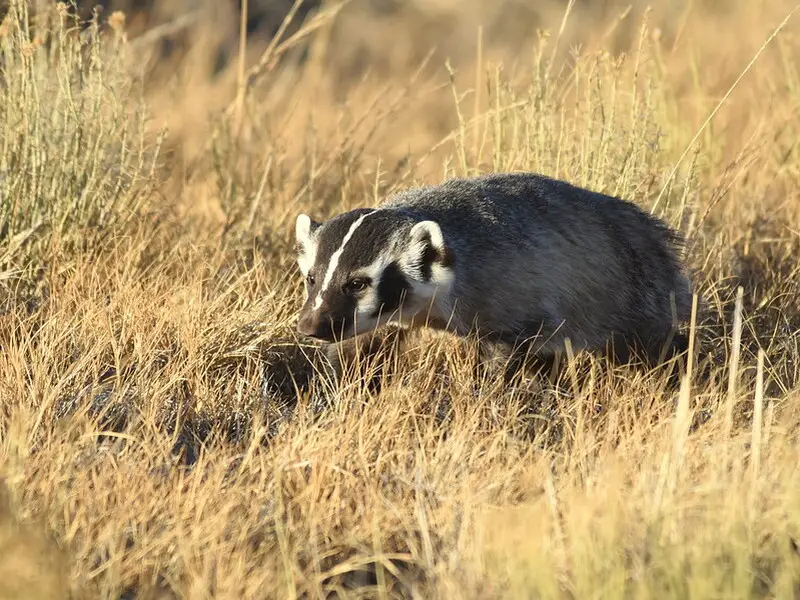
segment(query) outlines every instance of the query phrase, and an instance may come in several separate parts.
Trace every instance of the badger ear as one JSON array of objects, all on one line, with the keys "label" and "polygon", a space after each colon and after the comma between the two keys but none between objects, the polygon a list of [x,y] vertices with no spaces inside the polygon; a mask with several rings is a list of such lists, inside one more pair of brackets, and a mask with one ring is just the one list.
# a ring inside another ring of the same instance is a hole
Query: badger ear
[{"label": "badger ear", "polygon": [[320,225],[321,223],[316,222],[307,215],[301,213],[296,217],[295,230],[296,243],[300,249],[308,249],[311,245],[313,235],[315,231]]},{"label": "badger ear", "polygon": [[444,241],[440,226],[434,221],[422,221],[414,225],[409,233],[412,244],[423,244],[432,247],[434,250],[439,251],[444,249]]},{"label": "badger ear", "polygon": [[295,230],[296,243],[295,244],[295,251],[297,255],[297,262],[304,277],[307,276],[309,271],[313,265],[316,254],[316,242],[314,238],[314,233],[321,224],[312,220],[307,214],[299,214],[296,219]]},{"label": "badger ear", "polygon": [[445,267],[452,267],[452,255],[445,243],[440,226],[434,221],[423,221],[414,225],[409,232],[409,244],[404,259],[407,267],[424,281],[429,281],[432,276],[432,271],[435,264]]}]

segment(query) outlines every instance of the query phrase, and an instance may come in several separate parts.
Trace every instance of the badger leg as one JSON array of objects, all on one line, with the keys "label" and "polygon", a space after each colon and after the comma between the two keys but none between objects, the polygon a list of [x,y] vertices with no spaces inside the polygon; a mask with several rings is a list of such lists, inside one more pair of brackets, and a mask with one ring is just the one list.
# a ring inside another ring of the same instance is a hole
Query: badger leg
[{"label": "badger leg", "polygon": [[473,375],[474,381],[478,384],[491,379],[491,373],[492,355],[495,348],[495,344],[491,340],[481,339],[476,335],[471,335],[471,340],[474,344],[475,353],[474,354]]},{"label": "badger leg", "polygon": [[407,331],[403,327],[387,326],[380,330],[366,333],[344,341],[325,345],[322,350],[332,375],[340,381],[347,372],[354,371],[358,380],[362,381],[372,393],[377,394],[381,391],[384,378],[391,375],[393,360],[406,342]]},{"label": "badger leg", "polygon": [[541,351],[536,351],[532,343],[527,342],[513,347],[504,371],[504,378],[506,383],[510,383],[521,373],[526,372],[536,377],[542,376],[550,379],[555,374],[555,370],[557,366],[557,356],[552,353]]},{"label": "badger leg", "polygon": [[649,362],[654,365],[671,360],[688,351],[689,345],[688,337],[682,333],[675,331],[665,338],[658,339],[650,348]]},{"label": "badger leg", "polygon": [[673,330],[667,339],[663,339],[657,344],[651,348],[649,360],[649,364],[657,366],[667,362],[672,363],[668,377],[668,382],[671,387],[676,387],[680,385],[680,381],[687,369],[688,359],[689,340],[685,334]]},{"label": "badger leg", "polygon": [[542,376],[551,378],[555,375],[559,357],[550,350],[538,346],[536,336],[529,338],[515,337],[494,334],[477,338],[477,348],[474,374],[477,381],[482,381],[490,375],[491,365],[496,364],[494,353],[499,350],[501,366],[498,376],[502,378],[504,384],[509,385],[520,375],[525,371],[537,377]]},{"label": "badger leg", "polygon": [[538,339],[535,337],[526,339],[508,340],[502,340],[501,345],[505,348],[506,358],[503,371],[503,380],[507,385],[511,383],[522,373],[527,373],[535,377],[543,377],[553,380],[557,375],[557,370],[559,365],[558,356],[552,349],[542,347],[537,343]]},{"label": "badger leg", "polygon": [[[615,364],[624,365],[638,364],[649,369],[654,369],[661,366],[688,351],[688,338],[682,333],[672,330],[656,332],[648,330],[622,334],[616,334],[612,336],[610,349],[607,354]],[[681,370],[685,365],[685,360],[679,360]]]},{"label": "badger leg", "polygon": [[509,384],[518,371],[521,365],[521,360],[515,353],[512,347],[501,340],[491,337],[475,338],[475,359],[473,373],[476,383],[491,382],[496,377],[501,378],[505,384]]}]

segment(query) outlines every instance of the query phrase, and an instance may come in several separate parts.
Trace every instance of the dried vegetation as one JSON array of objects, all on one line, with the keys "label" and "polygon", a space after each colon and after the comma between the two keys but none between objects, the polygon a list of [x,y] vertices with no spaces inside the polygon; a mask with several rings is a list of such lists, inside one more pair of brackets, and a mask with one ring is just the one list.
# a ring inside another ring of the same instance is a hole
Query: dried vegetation
[{"label": "dried vegetation", "polygon": [[[800,158],[800,24],[789,1],[668,2],[648,13],[643,2],[538,2],[535,11],[518,2],[300,2],[283,7],[286,21],[254,18],[268,4],[250,0],[247,44],[239,44],[236,3],[164,1],[137,13],[75,11],[66,4],[0,2],[0,597],[53,598],[390,598],[795,598],[800,596]],[[293,216],[302,209],[321,217],[370,202],[400,187],[456,175],[523,168],[634,199],[680,228],[687,237],[686,255],[703,299],[694,325],[694,372],[677,391],[658,373],[632,372],[580,355],[556,387],[529,381],[510,388],[471,380],[470,349],[445,335],[415,334],[401,354],[390,344],[361,354],[355,369],[334,382],[316,348],[299,343],[292,330],[301,291],[292,256]]]}]

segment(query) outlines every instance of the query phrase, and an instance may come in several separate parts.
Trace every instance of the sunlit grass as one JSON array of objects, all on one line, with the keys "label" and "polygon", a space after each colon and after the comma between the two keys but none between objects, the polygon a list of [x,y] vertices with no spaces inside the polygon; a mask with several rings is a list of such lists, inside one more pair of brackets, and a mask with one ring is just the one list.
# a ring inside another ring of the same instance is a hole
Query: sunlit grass
[{"label": "sunlit grass", "polygon": [[[701,2],[692,10],[658,10],[631,26],[629,13],[601,25],[591,7],[542,8],[550,34],[510,40],[491,34],[496,13],[472,11],[486,20],[484,33],[450,35],[447,57],[415,48],[374,15],[335,6],[299,31],[309,52],[248,55],[248,65],[269,64],[244,88],[238,58],[219,76],[207,75],[209,37],[200,34],[170,77],[144,70],[120,14],[79,25],[62,4],[37,13],[15,0],[0,30],[0,491],[0,597],[50,598],[156,598],[411,597],[415,598],[795,598],[800,591],[800,267],[797,24],[793,19],[760,51],[792,6],[759,11],[737,2],[723,16]],[[492,380],[475,385],[469,344],[425,331],[409,336],[404,351],[366,349],[337,381],[316,348],[299,343],[292,329],[302,290],[292,254],[293,218],[301,210],[322,218],[344,209],[371,204],[395,189],[452,176],[507,170],[535,170],[634,200],[687,235],[686,258],[701,297],[693,332],[693,374],[677,391],[661,375],[614,367],[581,354],[556,386],[528,380],[507,388]],[[356,78],[340,39],[362,30],[373,61],[393,68]],[[422,46],[440,15],[407,9],[396,16],[392,28],[418,27]],[[461,8],[446,12],[455,27],[473,25]]]}]

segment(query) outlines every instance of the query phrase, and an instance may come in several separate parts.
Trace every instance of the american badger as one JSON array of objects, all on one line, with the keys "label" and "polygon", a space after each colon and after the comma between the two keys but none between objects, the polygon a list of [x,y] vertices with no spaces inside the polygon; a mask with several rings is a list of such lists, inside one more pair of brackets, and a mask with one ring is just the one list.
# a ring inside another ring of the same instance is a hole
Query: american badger
[{"label": "american badger", "polygon": [[[570,341],[574,350],[612,350],[611,358],[629,362],[632,350],[650,365],[686,350],[687,340],[675,327],[689,318],[692,296],[691,283],[683,272],[676,253],[682,238],[665,224],[629,202],[533,173],[511,173],[450,180],[438,185],[411,189],[395,194],[375,208],[359,208],[318,223],[304,213],[296,217],[297,262],[305,280],[306,298],[296,327],[301,334],[329,342],[341,342],[393,321],[407,328],[422,325],[464,336],[476,334],[485,342],[504,345],[518,361],[524,351],[547,362]],[[512,361],[512,374],[521,365]]]}]

